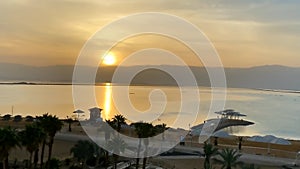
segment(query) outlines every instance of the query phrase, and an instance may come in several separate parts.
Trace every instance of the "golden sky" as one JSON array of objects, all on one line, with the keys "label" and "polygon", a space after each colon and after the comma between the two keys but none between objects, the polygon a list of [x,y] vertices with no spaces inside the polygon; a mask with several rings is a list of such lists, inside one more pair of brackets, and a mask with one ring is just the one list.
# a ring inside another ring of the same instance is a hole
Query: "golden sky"
[{"label": "golden sky", "polygon": [[[191,0],[187,1],[179,0],[154,0],[150,1],[116,0],[112,1],[92,0],[45,0],[41,1],[31,0],[0,0],[0,62],[15,63],[38,66],[70,64],[75,64],[77,56],[85,43],[97,30],[115,20],[131,14],[142,12],[160,12],[175,15],[185,19],[195,25],[205,33],[216,48],[225,67],[246,67],[276,64],[290,66],[300,66],[299,56],[300,42],[300,1],[284,0],[247,0],[243,1],[237,0]],[[116,57],[123,57],[138,49],[153,47],[162,48],[184,56],[188,64],[194,64],[189,58],[192,54],[187,52],[184,46],[170,38],[147,36],[133,37],[115,47],[116,51]],[[136,45],[121,45],[132,43]],[[131,29],[129,25],[126,29]]]}]

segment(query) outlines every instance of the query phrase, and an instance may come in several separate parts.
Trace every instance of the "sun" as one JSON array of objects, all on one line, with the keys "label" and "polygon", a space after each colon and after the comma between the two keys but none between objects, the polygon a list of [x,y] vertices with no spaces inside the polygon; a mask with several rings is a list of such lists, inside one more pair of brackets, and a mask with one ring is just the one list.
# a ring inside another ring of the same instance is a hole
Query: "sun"
[{"label": "sun", "polygon": [[108,53],[108,54],[104,56],[103,60],[103,64],[107,65],[111,65],[115,64],[116,60],[116,59],[113,53]]}]

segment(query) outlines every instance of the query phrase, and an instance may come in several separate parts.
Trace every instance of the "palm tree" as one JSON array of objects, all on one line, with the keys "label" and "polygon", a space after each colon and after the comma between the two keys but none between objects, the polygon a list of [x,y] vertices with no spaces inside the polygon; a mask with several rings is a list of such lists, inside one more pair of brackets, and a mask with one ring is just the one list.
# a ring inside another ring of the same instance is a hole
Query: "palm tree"
[{"label": "palm tree", "polygon": [[212,144],[208,143],[205,142],[204,145],[203,149],[204,151],[205,156],[204,167],[205,169],[209,169],[211,168],[211,164],[210,159],[211,161],[211,157],[217,155],[218,152],[218,148],[214,147]]},{"label": "palm tree", "polygon": [[54,169],[59,169],[60,167],[60,162],[61,164],[60,160],[56,159],[57,158],[53,158],[48,162],[49,164],[49,168]]},{"label": "palm tree", "polygon": [[[108,144],[109,140],[110,140],[112,132],[114,135],[114,130],[112,129],[116,129],[116,127],[115,123],[111,120],[106,120],[106,124],[105,122],[102,126],[104,131],[105,137],[105,143]],[[109,153],[108,151],[104,151],[105,155],[105,162],[107,162],[109,158]]]},{"label": "palm tree", "polygon": [[34,152],[38,150],[40,145],[46,136],[42,128],[41,128],[35,124],[30,124],[32,125],[27,125],[25,129],[21,132],[19,134],[21,142],[22,145],[26,147],[26,149],[29,153],[30,154],[29,159],[29,168],[32,168],[32,157]]},{"label": "palm tree", "polygon": [[243,163],[239,162],[238,161],[239,157],[240,159],[241,154],[238,154],[238,151],[233,149],[231,149],[225,148],[227,149],[223,149],[220,153],[217,154],[221,157],[220,161],[219,159],[214,159],[218,162],[222,164],[222,169],[224,168],[228,169],[232,169],[230,168],[237,166],[235,165],[240,165]]},{"label": "palm tree", "polygon": [[147,137],[151,137],[155,135],[156,134],[156,130],[155,129],[151,123],[137,122],[132,124],[135,128],[135,132],[137,133],[139,140],[139,142],[137,154],[136,169],[138,169],[139,161],[139,155],[141,144],[141,140],[143,137],[145,148],[146,148],[143,160],[143,169],[145,169],[146,165],[147,157],[146,159],[147,153],[147,151],[149,143],[149,138]]},{"label": "palm tree", "polygon": [[70,119],[67,115],[67,119],[64,121],[68,123],[68,131],[71,132],[72,132],[72,130],[71,126],[74,121],[71,117]]},{"label": "palm tree", "polygon": [[243,137],[241,136],[239,136],[238,139],[238,149],[241,150],[242,148]]},{"label": "palm tree", "polygon": [[214,137],[214,146],[218,146],[218,137]]},{"label": "palm tree", "polygon": [[[39,124],[47,134],[49,140],[48,147],[49,148],[48,155],[48,162],[51,160],[53,143],[54,143],[54,138],[56,134],[57,131],[60,131],[63,125],[63,123],[55,116],[50,115],[46,114],[42,115],[44,116],[38,117],[39,121]],[[41,167],[43,164],[43,160],[44,150],[46,142],[46,138],[45,140],[44,138],[43,143],[41,157]],[[47,168],[49,167],[47,164]]]},{"label": "palm tree", "polygon": [[164,123],[162,124],[160,124],[155,126],[155,131],[156,129],[157,134],[162,134],[162,141],[166,140],[165,139],[165,135],[164,134],[165,130],[169,129],[165,126],[168,126]]},{"label": "palm tree", "polygon": [[5,127],[7,128],[0,128],[0,159],[3,163],[3,169],[8,169],[8,159],[10,150],[18,146],[20,146],[19,142],[19,138],[17,133],[16,130],[15,130],[10,127]]},{"label": "palm tree", "polygon": [[78,161],[82,162],[82,168],[86,165],[86,161],[94,155],[95,151],[93,143],[90,141],[84,140],[80,140],[71,148],[71,152],[75,158],[77,158]]},{"label": "palm tree", "polygon": [[[44,138],[43,139],[42,143],[41,158],[40,156],[41,161],[40,164],[41,168],[43,168],[44,152],[46,143],[48,136],[46,132],[45,131],[46,126],[47,128],[45,121],[46,121],[45,119],[47,118],[48,114],[44,114],[41,116],[36,116],[37,122],[36,120],[36,125],[42,128],[46,134]],[[36,163],[38,162],[38,156],[39,150],[38,148],[35,152],[34,159],[34,164],[36,167]]]},{"label": "palm tree", "polygon": [[57,132],[60,131],[63,125],[63,124],[56,116],[52,116],[50,115],[48,119],[48,126],[46,130],[45,130],[48,134],[49,138],[49,142],[48,147],[49,148],[48,153],[48,162],[50,162],[52,154],[52,149],[54,141],[54,138]]},{"label": "palm tree", "polygon": [[114,169],[117,169],[117,164],[118,158],[119,156],[117,155],[124,152],[127,145],[121,137],[117,136],[118,137],[115,137],[111,140],[108,142],[108,149],[113,153],[114,161]]},{"label": "palm tree", "polygon": [[112,128],[115,129],[117,128],[116,125],[113,120],[106,120],[106,122],[103,126],[105,134],[105,139],[107,142],[110,138],[111,133],[114,133],[114,129],[113,131]]},{"label": "palm tree", "polygon": [[[98,166],[99,164],[99,163],[101,156],[105,155],[106,154],[106,150],[105,150],[101,148],[96,144],[92,142],[92,146],[94,151],[93,155],[96,159],[95,165]],[[104,164],[106,164],[106,159],[103,160]]]},{"label": "palm tree", "polygon": [[115,124],[116,129],[119,133],[121,129],[121,127],[122,124],[126,124],[126,118],[122,115],[115,115],[113,119],[113,121]]}]

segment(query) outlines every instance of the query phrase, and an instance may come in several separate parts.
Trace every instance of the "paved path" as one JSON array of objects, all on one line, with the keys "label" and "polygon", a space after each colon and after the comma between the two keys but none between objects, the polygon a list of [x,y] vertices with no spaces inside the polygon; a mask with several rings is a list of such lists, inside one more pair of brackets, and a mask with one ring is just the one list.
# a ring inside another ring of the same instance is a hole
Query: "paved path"
[{"label": "paved path", "polygon": [[[240,160],[241,161],[249,163],[261,164],[266,165],[271,165],[269,164],[281,166],[286,165],[290,165],[294,164],[295,160],[295,159],[282,158],[278,157],[268,156],[262,155],[258,155],[252,154],[242,153],[242,157],[241,155]],[[202,153],[203,155],[203,149],[198,147],[177,146],[176,146],[176,149],[184,151],[198,151]],[[177,156],[176,158],[178,158]]]},{"label": "paved path", "polygon": [[90,138],[88,136],[84,135],[80,135],[69,133],[58,133],[55,135],[55,139],[60,140],[68,141],[72,142],[76,142],[80,140],[90,140]]}]

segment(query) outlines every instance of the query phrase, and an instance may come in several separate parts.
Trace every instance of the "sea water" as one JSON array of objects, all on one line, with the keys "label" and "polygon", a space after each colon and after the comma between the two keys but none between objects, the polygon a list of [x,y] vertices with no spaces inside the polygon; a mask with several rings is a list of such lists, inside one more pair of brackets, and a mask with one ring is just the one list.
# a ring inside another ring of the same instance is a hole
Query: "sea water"
[{"label": "sea water", "polygon": [[[140,113],[130,112],[122,108],[123,104],[115,105],[113,97],[114,87],[109,84],[101,86],[85,86],[94,88],[96,104],[89,104],[89,108],[96,107],[102,108],[102,118],[107,119],[111,118],[116,114],[122,114],[128,118],[128,122],[136,121],[140,117],[148,117],[153,124],[165,123],[169,126],[174,127],[178,127],[187,129],[192,126],[201,123],[208,118],[217,117],[218,115],[212,112],[208,113],[210,109],[212,98],[211,88],[206,87],[199,87],[200,100],[186,99],[184,103],[194,105],[199,103],[199,107],[196,117],[193,112],[181,112],[182,93],[195,92],[195,90],[188,87],[179,90],[179,88],[174,86],[129,86],[126,97],[118,98],[125,101],[121,103],[127,104],[126,99],[130,101],[131,106]],[[255,125],[244,127],[232,128],[226,129],[236,135],[265,135],[270,134],[285,138],[300,139],[300,93],[283,91],[273,91],[230,88],[225,90],[227,91],[226,100],[218,100],[225,103],[224,109],[230,108],[247,115],[244,120],[254,121]],[[80,116],[80,120],[89,119],[89,114],[88,107],[74,107],[73,100],[72,85],[7,85],[0,85],[0,112],[1,116],[7,114],[27,116],[28,115],[37,116],[46,113],[52,114],[62,118],[70,117],[77,118],[76,114],[73,113],[74,109],[81,109],[86,112]],[[187,119],[185,124],[174,126],[175,121],[178,120],[179,112],[181,118]],[[218,89],[217,92],[224,90]],[[140,121],[146,121],[141,118]],[[148,110],[152,107],[152,111]]]}]

